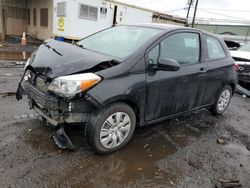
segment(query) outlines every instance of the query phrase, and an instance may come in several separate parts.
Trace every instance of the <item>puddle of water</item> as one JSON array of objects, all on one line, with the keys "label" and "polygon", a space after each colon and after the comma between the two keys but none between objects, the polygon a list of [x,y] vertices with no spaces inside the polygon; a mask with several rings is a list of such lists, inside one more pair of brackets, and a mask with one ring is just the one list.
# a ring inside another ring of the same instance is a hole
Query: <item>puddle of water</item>
[{"label": "puddle of water", "polygon": [[169,125],[169,121],[156,125],[152,127],[141,128],[137,130],[131,142],[124,148],[120,151],[107,156],[92,155],[88,160],[84,159],[77,162],[77,164],[71,166],[65,176],[62,177],[64,183],[71,182],[71,179],[78,180],[74,182],[74,186],[78,187],[85,186],[91,186],[98,187],[103,185],[112,186],[118,186],[122,185],[129,186],[133,185],[134,186],[146,187],[171,185],[172,182],[176,182],[181,175],[175,174],[167,173],[160,170],[156,163],[161,160],[164,159],[173,154],[181,148],[197,140],[200,135],[205,132],[203,130],[195,131],[184,125],[178,125],[175,123]]},{"label": "puddle of water", "polygon": [[[62,152],[62,156],[65,156],[60,160],[65,160],[67,157],[67,161],[60,172],[60,174],[51,174],[51,176],[55,176],[52,180],[63,186],[86,187],[108,187],[135,186],[144,187],[167,186],[178,181],[182,174],[174,174],[170,172],[161,171],[156,163],[164,159],[166,159],[180,149],[196,141],[209,127],[197,126],[203,121],[195,118],[193,120],[179,121],[171,120],[153,126],[137,129],[131,141],[126,147],[119,151],[110,155],[104,156],[93,154],[91,150],[88,146],[82,130],[80,131],[76,128],[70,129],[67,131],[73,142],[78,149],[75,153]],[[53,144],[46,139],[50,131],[43,128],[41,131],[36,130],[26,139],[26,143],[30,143],[34,148],[38,148],[45,151],[53,152],[56,148],[48,145]],[[41,138],[38,134],[42,135],[46,135],[46,138]],[[46,132],[46,134],[42,134],[42,130]],[[90,155],[86,155],[86,149],[88,154]],[[190,126],[195,124],[196,126]],[[86,157],[80,157],[81,155]]]},{"label": "puddle of water", "polygon": [[0,50],[0,60],[26,60],[30,57],[30,53],[24,51],[24,52],[7,51],[2,52]]}]

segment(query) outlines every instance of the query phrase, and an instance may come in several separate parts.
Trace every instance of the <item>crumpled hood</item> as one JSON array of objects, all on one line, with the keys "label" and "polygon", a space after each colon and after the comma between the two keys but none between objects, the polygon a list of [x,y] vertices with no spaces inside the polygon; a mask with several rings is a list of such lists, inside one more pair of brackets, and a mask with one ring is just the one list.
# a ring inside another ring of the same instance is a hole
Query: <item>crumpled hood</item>
[{"label": "crumpled hood", "polygon": [[53,78],[73,74],[79,72],[90,69],[103,62],[114,60],[112,57],[107,56],[88,50],[79,47],[74,45],[49,39],[45,41],[31,57],[30,64],[33,70],[35,70],[38,74],[42,74],[48,76],[46,77]]}]

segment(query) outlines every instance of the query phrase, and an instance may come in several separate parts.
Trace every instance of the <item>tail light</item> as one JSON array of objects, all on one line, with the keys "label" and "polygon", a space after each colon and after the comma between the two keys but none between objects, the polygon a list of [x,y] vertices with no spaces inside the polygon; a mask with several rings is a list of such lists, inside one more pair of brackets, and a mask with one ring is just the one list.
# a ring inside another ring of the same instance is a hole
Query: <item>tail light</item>
[{"label": "tail light", "polygon": [[234,70],[237,71],[239,70],[239,66],[236,62],[234,65]]}]

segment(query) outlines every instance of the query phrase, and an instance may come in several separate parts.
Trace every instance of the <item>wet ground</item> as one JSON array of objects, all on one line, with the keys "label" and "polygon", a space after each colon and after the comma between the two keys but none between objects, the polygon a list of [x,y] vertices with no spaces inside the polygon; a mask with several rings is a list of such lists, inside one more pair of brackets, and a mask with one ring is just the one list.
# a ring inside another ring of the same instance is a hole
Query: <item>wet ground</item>
[{"label": "wet ground", "polygon": [[[29,110],[26,99],[17,102],[13,94],[17,86],[17,82],[22,72],[22,65],[17,65],[12,62],[0,62],[0,168],[0,187],[183,187],[187,188],[204,187],[215,187],[219,179],[238,180],[243,187],[250,188],[250,99],[236,94],[233,98],[228,110],[223,116],[215,117],[205,110],[197,112],[151,126],[137,129],[131,141],[123,150],[107,156],[96,155],[89,146],[84,135],[84,127],[71,126],[66,129],[76,147],[76,152],[71,152],[58,149],[50,137],[54,129],[42,123],[34,112]],[[222,140],[218,143],[218,138]]]},{"label": "wet ground", "polygon": [[0,51],[0,59],[3,60],[16,60],[14,61],[18,60],[23,61],[27,60],[30,56],[30,53],[25,51]]}]

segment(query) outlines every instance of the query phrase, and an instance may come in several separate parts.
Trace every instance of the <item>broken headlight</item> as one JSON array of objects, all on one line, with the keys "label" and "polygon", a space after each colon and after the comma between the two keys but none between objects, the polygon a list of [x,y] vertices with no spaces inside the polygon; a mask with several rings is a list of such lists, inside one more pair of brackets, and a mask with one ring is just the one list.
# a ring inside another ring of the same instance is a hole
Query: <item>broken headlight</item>
[{"label": "broken headlight", "polygon": [[54,79],[50,85],[49,84],[48,90],[52,92],[61,96],[68,97],[72,97],[78,93],[79,93],[88,89],[92,87],[101,81],[101,77],[93,73],[84,73],[82,74],[78,74],[67,76],[62,76]]}]

